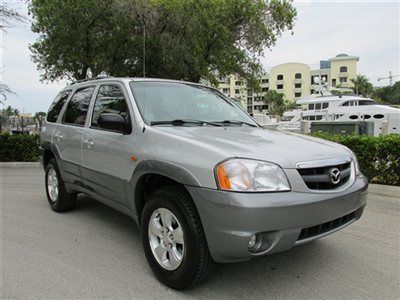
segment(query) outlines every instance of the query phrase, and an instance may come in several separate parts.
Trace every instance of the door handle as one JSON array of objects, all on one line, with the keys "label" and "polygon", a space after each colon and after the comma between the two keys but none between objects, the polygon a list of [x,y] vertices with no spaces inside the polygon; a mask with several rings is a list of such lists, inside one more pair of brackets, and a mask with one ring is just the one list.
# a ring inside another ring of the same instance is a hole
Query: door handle
[{"label": "door handle", "polygon": [[94,141],[90,139],[91,140],[84,140],[83,143],[86,144],[87,149],[91,149],[95,144]]},{"label": "door handle", "polygon": [[62,134],[58,132],[58,133],[55,134],[54,137],[57,141],[59,141],[63,139],[63,135]]}]

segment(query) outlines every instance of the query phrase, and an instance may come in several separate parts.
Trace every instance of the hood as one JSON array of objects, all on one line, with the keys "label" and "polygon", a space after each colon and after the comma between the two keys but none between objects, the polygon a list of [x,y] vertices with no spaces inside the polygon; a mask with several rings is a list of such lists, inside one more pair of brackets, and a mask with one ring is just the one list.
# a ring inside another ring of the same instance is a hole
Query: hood
[{"label": "hood", "polygon": [[[220,155],[223,154],[226,158],[233,157],[237,157],[254,159],[273,162],[284,168],[295,168],[298,162],[321,160],[342,157],[350,157],[350,152],[343,146],[335,143],[304,135],[263,129],[250,127],[205,127],[158,126],[153,128],[161,133],[168,134],[170,138],[177,137],[176,146],[177,148],[181,142],[194,144],[192,146],[206,148],[210,150],[212,149]],[[188,149],[186,145],[183,149]]]}]

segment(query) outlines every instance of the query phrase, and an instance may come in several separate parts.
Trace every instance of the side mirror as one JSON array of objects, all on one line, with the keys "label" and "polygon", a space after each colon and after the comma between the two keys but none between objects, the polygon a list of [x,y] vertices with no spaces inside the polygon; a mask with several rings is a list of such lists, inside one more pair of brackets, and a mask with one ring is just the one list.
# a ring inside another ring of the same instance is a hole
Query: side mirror
[{"label": "side mirror", "polygon": [[130,131],[130,127],[122,116],[118,114],[108,113],[103,113],[98,117],[97,122],[99,126],[103,129],[115,131],[123,133],[129,133]]}]

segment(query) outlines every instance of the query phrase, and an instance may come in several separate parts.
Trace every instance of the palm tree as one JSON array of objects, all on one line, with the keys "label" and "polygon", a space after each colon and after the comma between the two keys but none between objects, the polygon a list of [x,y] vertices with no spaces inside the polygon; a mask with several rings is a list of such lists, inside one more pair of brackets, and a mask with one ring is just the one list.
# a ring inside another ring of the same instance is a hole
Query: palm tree
[{"label": "palm tree", "polygon": [[354,91],[357,95],[361,94],[362,96],[366,97],[372,94],[373,90],[373,86],[369,81],[369,80],[366,76],[359,74],[358,74],[356,78],[357,79],[351,79],[351,81],[354,85],[353,89]]},{"label": "palm tree", "polygon": [[273,115],[282,116],[282,115],[286,109],[286,105],[284,97],[284,94],[276,92],[275,90],[271,90],[267,92],[265,99],[265,101],[268,105],[268,113],[269,115]]}]

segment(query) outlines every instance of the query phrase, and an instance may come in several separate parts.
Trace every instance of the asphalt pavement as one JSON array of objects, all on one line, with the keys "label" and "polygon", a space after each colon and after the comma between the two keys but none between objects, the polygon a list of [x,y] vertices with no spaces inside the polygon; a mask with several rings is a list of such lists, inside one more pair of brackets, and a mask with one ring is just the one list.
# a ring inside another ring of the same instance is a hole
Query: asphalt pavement
[{"label": "asphalt pavement", "polygon": [[297,247],[285,252],[235,264],[219,265],[211,278],[200,286],[181,292],[165,287],[156,280],[147,264],[142,248],[139,230],[130,218],[87,197],[80,195],[76,210],[61,214],[52,212],[48,206],[44,188],[44,171],[34,165],[8,167],[1,165],[0,172],[1,261],[1,294],[3,299],[175,299],[243,299],[400,299],[400,187],[370,185],[367,208],[362,219],[343,230],[313,243]]}]

